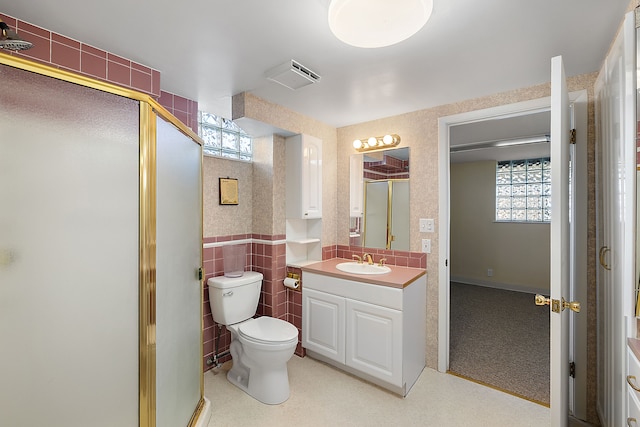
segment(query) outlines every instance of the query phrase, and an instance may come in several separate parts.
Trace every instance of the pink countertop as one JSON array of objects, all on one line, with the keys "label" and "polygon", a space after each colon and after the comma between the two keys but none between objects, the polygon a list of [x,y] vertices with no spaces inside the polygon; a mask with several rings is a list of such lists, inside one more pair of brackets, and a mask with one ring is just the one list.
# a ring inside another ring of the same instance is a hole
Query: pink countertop
[{"label": "pink countertop", "polygon": [[398,288],[404,288],[420,277],[426,274],[426,270],[419,268],[401,267],[399,266],[387,265],[392,270],[388,273],[376,275],[364,275],[347,273],[337,269],[336,265],[343,262],[350,262],[350,260],[339,258],[331,259],[311,264],[301,267],[303,273],[302,278],[304,287],[304,272],[312,272],[345,279]]}]

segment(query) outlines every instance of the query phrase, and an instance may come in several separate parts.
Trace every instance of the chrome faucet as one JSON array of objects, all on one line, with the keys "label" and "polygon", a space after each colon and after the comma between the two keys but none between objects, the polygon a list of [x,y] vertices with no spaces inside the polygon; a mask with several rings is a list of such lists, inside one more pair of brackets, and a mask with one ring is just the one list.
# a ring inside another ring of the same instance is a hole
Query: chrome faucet
[{"label": "chrome faucet", "polygon": [[362,258],[359,256],[355,254],[353,254],[352,257],[352,259],[357,260],[358,264],[362,264]]},{"label": "chrome faucet", "polygon": [[369,265],[373,265],[374,264],[372,258],[370,254],[366,253],[364,253],[362,257],[363,261],[365,261],[366,260]]}]

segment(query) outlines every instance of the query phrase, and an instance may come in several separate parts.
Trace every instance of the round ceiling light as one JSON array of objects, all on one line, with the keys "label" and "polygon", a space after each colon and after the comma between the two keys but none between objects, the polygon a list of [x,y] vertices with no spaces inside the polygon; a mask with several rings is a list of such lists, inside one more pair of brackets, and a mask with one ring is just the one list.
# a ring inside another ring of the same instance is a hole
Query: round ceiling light
[{"label": "round ceiling light", "polygon": [[422,28],[431,16],[434,0],[331,0],[328,12],[328,17],[330,29],[338,39],[352,46],[366,48],[375,48],[393,45],[409,38]]}]

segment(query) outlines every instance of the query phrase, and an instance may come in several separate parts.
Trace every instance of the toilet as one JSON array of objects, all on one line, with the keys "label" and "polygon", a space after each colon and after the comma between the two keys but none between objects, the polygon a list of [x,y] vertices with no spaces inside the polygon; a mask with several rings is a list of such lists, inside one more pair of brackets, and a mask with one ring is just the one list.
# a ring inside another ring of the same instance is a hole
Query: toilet
[{"label": "toilet", "polygon": [[227,376],[228,380],[254,398],[266,404],[280,404],[287,400],[290,394],[287,367],[287,363],[292,356],[298,343],[298,329],[286,321],[266,316],[254,318],[257,308],[262,284],[263,274],[256,272],[245,272],[239,277],[231,277],[221,276],[208,279],[209,298],[213,319],[216,323],[225,325],[232,335],[230,349],[233,365]]}]

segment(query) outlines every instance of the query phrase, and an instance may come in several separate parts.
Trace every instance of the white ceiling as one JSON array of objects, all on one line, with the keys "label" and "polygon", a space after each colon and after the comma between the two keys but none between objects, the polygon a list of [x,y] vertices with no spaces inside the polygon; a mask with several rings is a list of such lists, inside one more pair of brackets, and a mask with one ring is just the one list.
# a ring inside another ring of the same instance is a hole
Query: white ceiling
[{"label": "white ceiling", "polygon": [[[425,27],[409,40],[381,49],[352,48],[334,38],[327,23],[328,0],[185,0],[181,1],[123,0],[96,1],[92,0],[39,0],[17,1],[0,0],[0,12],[20,19],[146,65],[161,71],[161,89],[199,101],[200,109],[231,118],[231,95],[246,91],[337,127],[543,83],[549,81],[550,58],[557,55],[563,55],[567,76],[598,71],[621,22],[630,0],[434,0],[433,15]],[[321,82],[293,91],[268,80],[263,76],[267,70],[292,58],[321,76]]]}]

